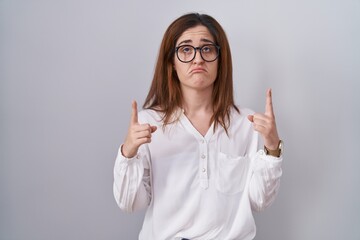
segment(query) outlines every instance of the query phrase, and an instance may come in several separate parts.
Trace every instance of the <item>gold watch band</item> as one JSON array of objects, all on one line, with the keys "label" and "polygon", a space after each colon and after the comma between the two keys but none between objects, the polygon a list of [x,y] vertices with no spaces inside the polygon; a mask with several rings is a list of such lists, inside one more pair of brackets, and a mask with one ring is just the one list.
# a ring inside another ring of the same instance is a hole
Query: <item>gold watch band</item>
[{"label": "gold watch band", "polygon": [[266,155],[270,155],[276,157],[280,157],[282,152],[282,140],[280,140],[278,145],[277,149],[273,150],[271,150],[267,148],[266,147],[264,144],[264,153],[265,151]]}]

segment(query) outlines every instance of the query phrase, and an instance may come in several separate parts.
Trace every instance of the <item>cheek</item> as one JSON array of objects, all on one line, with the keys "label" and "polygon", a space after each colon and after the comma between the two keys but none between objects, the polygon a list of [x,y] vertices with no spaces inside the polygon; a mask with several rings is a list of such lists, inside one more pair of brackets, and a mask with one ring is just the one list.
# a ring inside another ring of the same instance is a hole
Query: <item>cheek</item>
[{"label": "cheek", "polygon": [[174,70],[175,72],[178,76],[180,79],[180,77],[185,75],[187,71],[187,70],[186,66],[180,64],[176,64],[175,62],[174,66]]},{"label": "cheek", "polygon": [[218,65],[219,64],[215,63],[212,69],[211,74],[216,78],[218,74]]},{"label": "cheek", "polygon": [[181,64],[178,63],[180,62],[176,60],[178,59],[174,59],[173,67],[174,71],[178,73],[179,74],[181,72],[182,68]]}]

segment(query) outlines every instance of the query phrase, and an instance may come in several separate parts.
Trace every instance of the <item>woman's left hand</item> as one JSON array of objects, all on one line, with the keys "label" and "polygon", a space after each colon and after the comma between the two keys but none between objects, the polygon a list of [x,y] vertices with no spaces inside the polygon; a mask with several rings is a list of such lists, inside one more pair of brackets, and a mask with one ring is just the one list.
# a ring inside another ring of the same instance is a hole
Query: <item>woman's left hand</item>
[{"label": "woman's left hand", "polygon": [[258,131],[260,133],[264,140],[264,144],[267,149],[274,150],[278,148],[279,142],[280,141],[277,130],[276,125],[272,102],[272,93],[271,89],[268,89],[266,93],[266,100],[265,113],[256,113],[253,115],[249,115],[248,118],[253,124],[254,130]]}]

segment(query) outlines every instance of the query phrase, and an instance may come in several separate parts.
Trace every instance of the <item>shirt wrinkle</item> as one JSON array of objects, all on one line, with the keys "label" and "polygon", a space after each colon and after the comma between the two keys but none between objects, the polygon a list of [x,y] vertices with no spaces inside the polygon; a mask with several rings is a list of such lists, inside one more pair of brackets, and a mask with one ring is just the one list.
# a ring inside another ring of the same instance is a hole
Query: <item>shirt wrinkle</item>
[{"label": "shirt wrinkle", "polygon": [[[259,134],[252,129],[251,123],[247,121],[246,116],[253,113],[250,109],[241,109],[240,114],[233,110],[231,114],[231,123],[228,136],[220,126],[214,131],[212,125],[203,137],[181,111],[179,121],[153,133],[151,143],[142,145],[134,158],[126,159],[119,150],[114,167],[114,197],[120,208],[126,211],[136,211],[147,207],[142,229],[139,235],[140,240],[180,239],[176,237],[205,240],[213,239],[226,240],[234,239],[241,240],[249,240],[255,238],[256,228],[252,211],[261,211],[272,203],[277,195],[280,184],[282,157],[278,158],[268,156],[260,149]],[[140,122],[160,126],[161,115],[152,110],[143,110],[138,113]]]}]

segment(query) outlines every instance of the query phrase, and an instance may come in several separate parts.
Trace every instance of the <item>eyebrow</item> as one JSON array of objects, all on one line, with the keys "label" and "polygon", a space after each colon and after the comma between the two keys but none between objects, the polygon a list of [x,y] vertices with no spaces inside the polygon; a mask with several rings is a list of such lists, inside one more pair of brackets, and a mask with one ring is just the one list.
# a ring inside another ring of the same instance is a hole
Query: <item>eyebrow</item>
[{"label": "eyebrow", "polygon": [[[200,39],[201,42],[210,43],[214,44],[214,42],[208,39],[204,38]],[[181,41],[178,45],[179,47],[180,45],[186,43],[184,44],[188,43],[192,43],[192,40],[188,39],[188,40]]]}]

